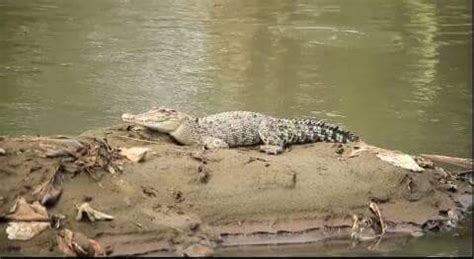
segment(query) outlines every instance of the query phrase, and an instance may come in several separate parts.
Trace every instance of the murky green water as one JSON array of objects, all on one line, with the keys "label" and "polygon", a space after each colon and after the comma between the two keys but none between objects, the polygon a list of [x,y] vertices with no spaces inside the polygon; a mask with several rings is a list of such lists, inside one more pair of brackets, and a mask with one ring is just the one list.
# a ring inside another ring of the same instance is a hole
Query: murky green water
[{"label": "murky green water", "polygon": [[[279,116],[312,115],[338,122],[355,131],[371,144],[416,153],[437,153],[467,157],[472,156],[472,52],[471,1],[372,0],[336,1],[144,1],[48,1],[0,0],[0,135],[42,134],[75,134],[91,128],[120,123],[120,116],[124,111],[141,112],[155,105],[170,106],[199,115],[234,109],[253,110]],[[417,254],[433,254],[434,246],[422,245]],[[471,245],[462,245],[457,253],[471,253]],[[441,235],[440,243],[453,238]],[[468,234],[463,240],[471,240]]]}]

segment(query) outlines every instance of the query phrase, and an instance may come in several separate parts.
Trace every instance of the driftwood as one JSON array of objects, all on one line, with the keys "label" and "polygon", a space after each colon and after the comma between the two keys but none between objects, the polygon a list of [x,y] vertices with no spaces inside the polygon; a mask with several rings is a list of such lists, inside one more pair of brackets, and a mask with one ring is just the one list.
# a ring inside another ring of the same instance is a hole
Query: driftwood
[{"label": "driftwood", "polygon": [[420,156],[431,160],[454,165],[462,167],[466,169],[472,169],[473,167],[473,160],[464,158],[446,156],[442,155],[426,154],[420,154]]}]

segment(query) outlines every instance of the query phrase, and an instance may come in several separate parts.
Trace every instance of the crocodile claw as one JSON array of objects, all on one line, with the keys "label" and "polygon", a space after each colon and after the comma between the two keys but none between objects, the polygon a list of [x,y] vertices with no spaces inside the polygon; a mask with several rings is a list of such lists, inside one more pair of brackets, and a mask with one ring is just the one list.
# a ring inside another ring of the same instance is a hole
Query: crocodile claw
[{"label": "crocodile claw", "polygon": [[277,155],[283,152],[283,148],[281,146],[273,145],[261,145],[260,147],[260,151],[263,152],[267,153],[265,154],[270,154]]}]

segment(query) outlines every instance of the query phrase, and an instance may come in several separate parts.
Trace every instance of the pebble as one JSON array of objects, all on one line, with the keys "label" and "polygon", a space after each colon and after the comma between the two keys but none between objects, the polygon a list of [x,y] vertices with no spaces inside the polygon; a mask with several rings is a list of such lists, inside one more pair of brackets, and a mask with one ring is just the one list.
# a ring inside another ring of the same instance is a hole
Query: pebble
[{"label": "pebble", "polygon": [[6,151],[2,148],[0,148],[0,155],[6,155]]}]

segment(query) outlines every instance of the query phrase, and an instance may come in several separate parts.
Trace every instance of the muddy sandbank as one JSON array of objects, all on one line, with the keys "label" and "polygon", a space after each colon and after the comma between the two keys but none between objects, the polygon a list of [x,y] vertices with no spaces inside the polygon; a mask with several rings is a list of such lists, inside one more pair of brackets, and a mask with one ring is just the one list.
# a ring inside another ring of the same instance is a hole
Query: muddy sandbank
[{"label": "muddy sandbank", "polygon": [[[29,202],[45,200],[44,196],[38,196],[38,187],[50,180],[53,172],[61,176],[57,187],[61,193],[45,205],[49,214],[66,216],[60,227],[80,232],[89,238],[98,242],[108,255],[181,255],[234,246],[251,245],[302,243],[333,240],[349,240],[355,245],[377,246],[391,238],[411,238],[421,235],[426,231],[436,231],[455,226],[471,203],[472,187],[467,180],[456,174],[463,170],[434,163],[422,172],[414,172],[394,166],[377,158],[374,154],[366,153],[351,158],[347,156],[353,144],[318,143],[292,146],[287,152],[277,156],[262,154],[254,147],[219,150],[203,150],[198,147],[179,146],[165,135],[135,129],[126,124],[113,127],[88,131],[78,136],[70,136],[87,149],[79,154],[69,146],[58,151],[45,144],[45,139],[59,138],[54,136],[40,138],[29,136],[0,138],[0,146],[5,152],[0,157],[0,215],[7,215],[18,197],[23,197]],[[58,229],[50,228],[27,241],[9,240],[6,233],[7,219],[0,226],[0,255],[63,255],[57,244]],[[85,202],[114,217],[113,221],[76,221],[77,207]],[[142,162],[133,162],[120,155],[118,148],[145,147],[150,149]],[[382,217],[368,207],[374,203]]]}]

